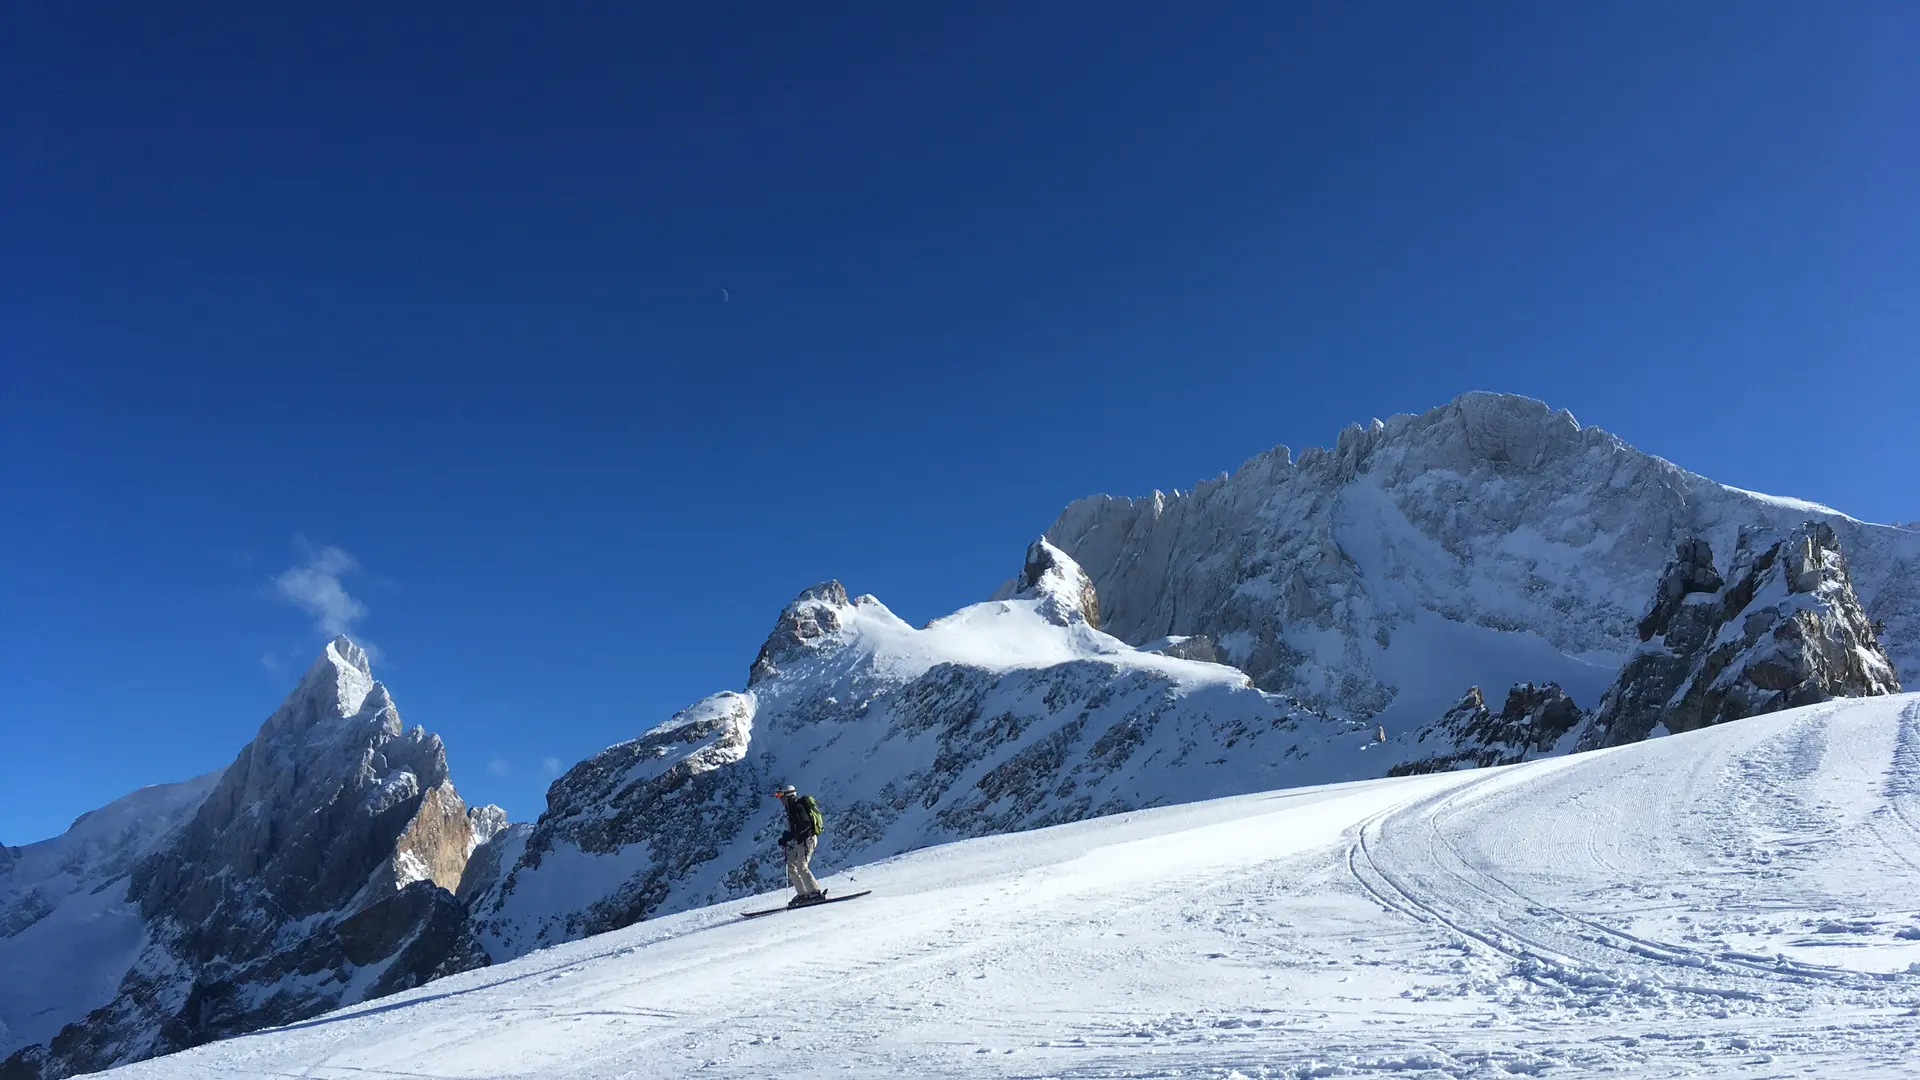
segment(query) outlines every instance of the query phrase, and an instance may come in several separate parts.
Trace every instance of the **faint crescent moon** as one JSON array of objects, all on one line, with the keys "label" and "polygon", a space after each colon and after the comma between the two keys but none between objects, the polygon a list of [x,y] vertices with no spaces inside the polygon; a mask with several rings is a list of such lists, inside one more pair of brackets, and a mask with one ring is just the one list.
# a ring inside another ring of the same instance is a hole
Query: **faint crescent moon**
[{"label": "faint crescent moon", "polygon": [[730,293],[724,288],[721,290],[722,294],[723,303],[730,302]]}]

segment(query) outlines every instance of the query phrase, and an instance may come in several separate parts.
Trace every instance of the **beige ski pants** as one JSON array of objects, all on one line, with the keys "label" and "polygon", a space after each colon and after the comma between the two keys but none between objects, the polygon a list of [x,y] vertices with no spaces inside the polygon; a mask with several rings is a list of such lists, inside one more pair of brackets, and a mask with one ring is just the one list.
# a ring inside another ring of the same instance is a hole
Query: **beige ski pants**
[{"label": "beige ski pants", "polygon": [[809,867],[810,860],[816,848],[818,838],[810,836],[786,843],[785,847],[786,867],[790,883],[800,896],[812,896],[820,892],[820,888]]}]

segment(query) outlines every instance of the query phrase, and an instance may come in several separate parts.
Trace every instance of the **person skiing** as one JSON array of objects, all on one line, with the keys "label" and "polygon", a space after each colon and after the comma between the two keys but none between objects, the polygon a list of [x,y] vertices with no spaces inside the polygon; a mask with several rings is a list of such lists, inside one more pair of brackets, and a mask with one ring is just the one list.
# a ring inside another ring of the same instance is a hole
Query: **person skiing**
[{"label": "person skiing", "polygon": [[782,803],[786,813],[786,829],[780,837],[790,883],[797,893],[787,906],[794,907],[823,902],[827,897],[810,871],[809,864],[822,828],[822,819],[816,800],[811,796],[801,795],[792,783],[776,787],[774,794]]}]

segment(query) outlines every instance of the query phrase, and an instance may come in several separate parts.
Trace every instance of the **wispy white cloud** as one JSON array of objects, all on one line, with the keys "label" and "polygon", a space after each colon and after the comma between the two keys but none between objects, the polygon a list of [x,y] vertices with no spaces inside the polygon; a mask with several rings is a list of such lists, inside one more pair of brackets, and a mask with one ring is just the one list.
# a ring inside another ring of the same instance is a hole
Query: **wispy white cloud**
[{"label": "wispy white cloud", "polygon": [[496,777],[505,778],[513,774],[513,767],[511,763],[503,759],[496,758],[489,761],[486,767],[489,774]]},{"label": "wispy white cloud", "polygon": [[557,777],[563,770],[563,763],[558,757],[545,757],[541,763],[541,773],[547,777]]},{"label": "wispy white cloud", "polygon": [[275,578],[275,584],[281,597],[304,610],[315,619],[317,627],[329,637],[349,633],[353,623],[367,616],[367,608],[346,591],[341,578],[359,569],[357,559],[341,548],[329,546],[315,551],[306,563],[289,568]]}]

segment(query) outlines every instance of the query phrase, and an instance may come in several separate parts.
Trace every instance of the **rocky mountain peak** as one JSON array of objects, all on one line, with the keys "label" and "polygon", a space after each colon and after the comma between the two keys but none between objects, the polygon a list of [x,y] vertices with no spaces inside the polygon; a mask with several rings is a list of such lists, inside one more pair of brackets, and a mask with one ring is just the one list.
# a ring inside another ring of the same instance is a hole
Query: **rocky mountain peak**
[{"label": "rocky mountain peak", "polygon": [[[1780,536],[1812,516],[1828,523],[1846,546],[1858,595],[1872,618],[1885,623],[1885,647],[1899,668],[1920,673],[1920,589],[1911,570],[1920,564],[1920,535],[1857,521],[1816,504],[1741,491],[1685,471],[1534,399],[1475,391],[1419,415],[1402,414],[1347,427],[1328,449],[1272,450],[1252,458],[1231,475],[1137,498],[1093,496],[1068,505],[1044,536],[1081,565],[1097,589],[1102,630],[1138,647],[1167,638],[1205,638],[1263,689],[1290,694],[1315,707],[1409,731],[1450,708],[1465,683],[1504,687],[1524,679],[1555,682],[1582,700],[1601,696],[1615,667],[1638,649],[1643,618],[1673,618],[1688,597],[1712,586],[1687,568],[1735,547],[1742,527]],[[1658,614],[1646,607],[1678,542],[1705,545],[1685,560]]]},{"label": "rocky mountain peak", "polygon": [[383,709],[392,703],[372,675],[367,653],[343,635],[328,642],[262,729],[263,736],[270,730],[277,739],[329,738],[343,722],[358,717],[384,720]]},{"label": "rocky mountain peak", "polygon": [[1725,581],[1715,570],[1709,546],[1695,538],[1683,540],[1663,573],[1640,629],[1646,643],[1626,663],[1579,738],[1582,749],[1638,741],[1660,729],[1676,732],[1846,696],[1870,696],[1900,692],[1900,683],[1853,588],[1836,528],[1816,519],[1776,539],[1761,529],[1741,529]]},{"label": "rocky mountain peak", "polygon": [[470,831],[469,852],[493,839],[497,835],[505,831],[511,824],[506,811],[497,805],[489,804],[481,807],[473,807],[468,810]]},{"label": "rocky mountain peak", "polygon": [[1028,547],[1021,574],[1016,580],[1014,597],[1041,600],[1040,614],[1060,626],[1077,619],[1096,629],[1101,625],[1097,593],[1091,580],[1072,558],[1041,536]]},{"label": "rocky mountain peak", "polygon": [[[197,924],[231,901],[222,873],[265,887],[287,913],[301,915],[335,909],[347,903],[376,877],[387,885],[396,839],[418,825],[413,819],[423,808],[433,817],[446,816],[459,801],[451,786],[442,740],[421,728],[406,730],[386,688],[372,679],[364,652],[342,637],[330,642],[299,685],[238,756],[188,826],[182,845],[194,855],[190,860],[160,860],[135,872],[132,894],[153,915],[168,914]],[[445,836],[435,840],[464,854],[469,833],[463,804]],[[458,869],[435,853],[436,871],[426,876],[458,882]]]},{"label": "rocky mountain peak", "polygon": [[465,919],[453,898],[473,846],[474,824],[449,777],[442,741],[422,728],[406,729],[386,688],[373,680],[365,652],[342,637],[329,643],[292,692],[227,768],[188,805],[184,823],[132,865],[124,879],[125,903],[143,925],[144,946],[120,980],[118,996],[62,1030],[51,1042],[10,1057],[0,1075],[50,1078],[107,1066],[309,1016],[484,962],[465,935]]},{"label": "rocky mountain peak", "polygon": [[750,669],[749,686],[776,673],[781,665],[812,651],[818,644],[843,626],[852,606],[844,587],[838,580],[815,585],[805,590],[785,607]]}]

